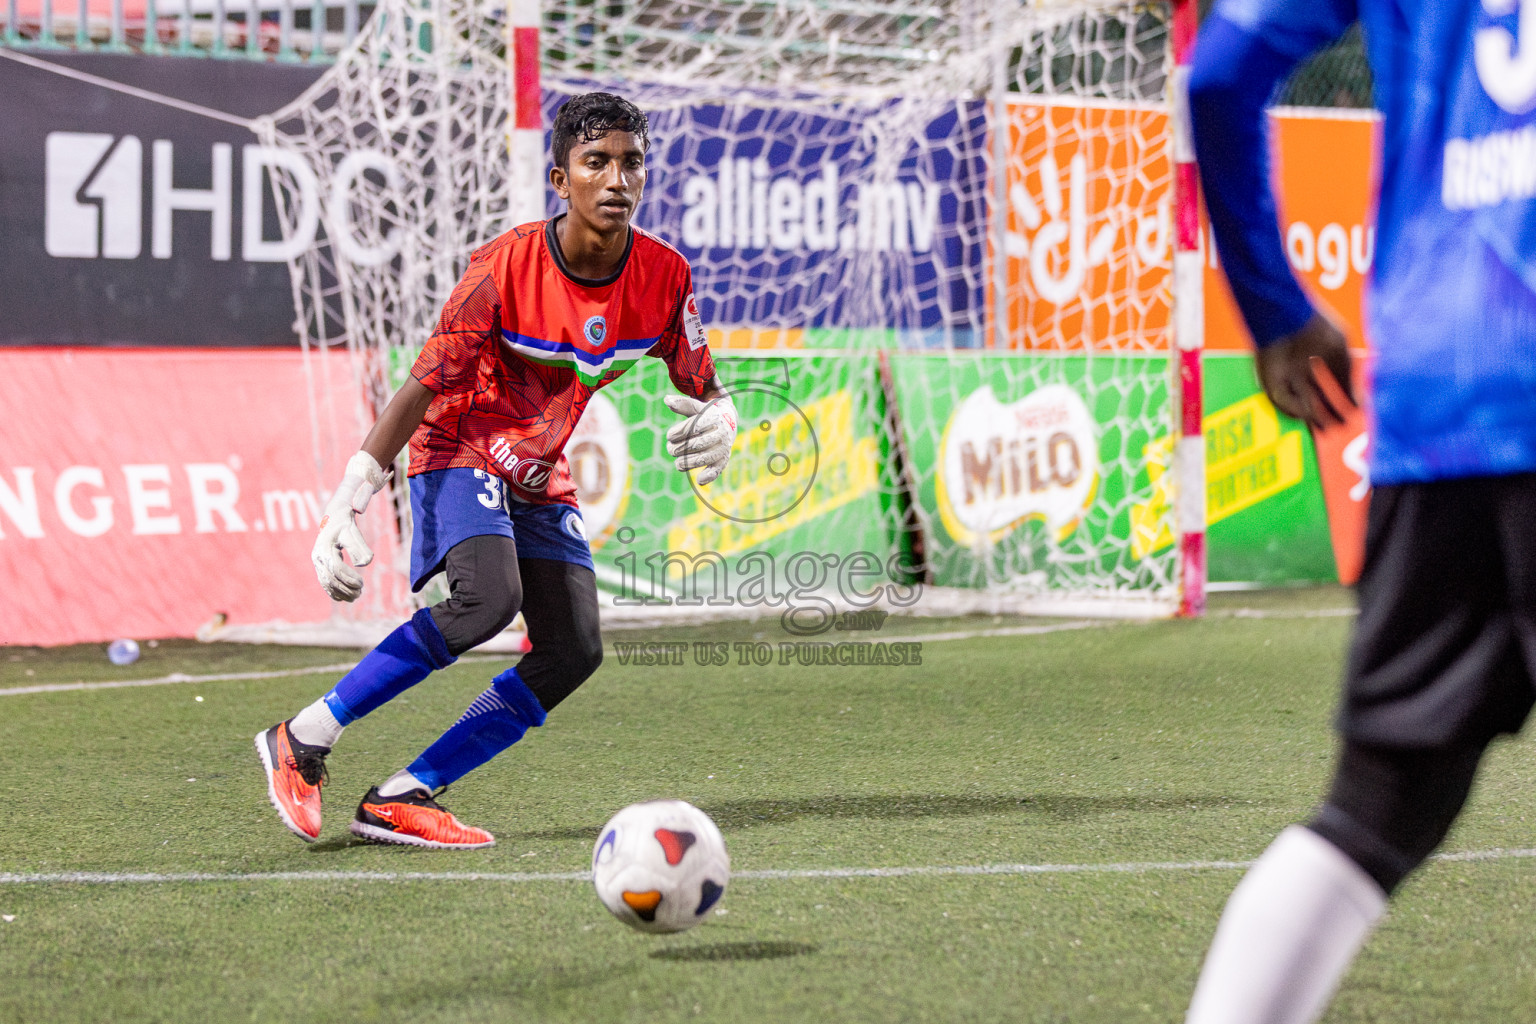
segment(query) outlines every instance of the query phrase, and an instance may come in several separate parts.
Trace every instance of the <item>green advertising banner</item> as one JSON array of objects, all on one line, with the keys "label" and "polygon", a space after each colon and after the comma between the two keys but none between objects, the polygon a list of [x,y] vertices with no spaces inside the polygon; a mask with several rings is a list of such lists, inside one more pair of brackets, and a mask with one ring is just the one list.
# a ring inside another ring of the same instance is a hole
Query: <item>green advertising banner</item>
[{"label": "green advertising banner", "polygon": [[870,354],[795,357],[720,357],[716,364],[739,412],[739,436],[723,477],[702,488],[677,471],[664,449],[666,430],[681,420],[661,403],[673,387],[661,362],[643,359],[629,373],[597,393],[566,449],[603,586],[622,597],[673,594],[699,596],[679,589],[697,571],[699,595],[751,599],[739,590],[773,585],[772,593],[829,582],[852,555],[864,552],[883,573],[898,551],[893,489],[882,472],[889,459],[882,438],[878,359]]},{"label": "green advertising banner", "polygon": [[[740,414],[740,432],[726,475],[702,489],[676,470],[664,449],[666,430],[680,420],[661,403],[673,389],[662,362],[648,358],[595,395],[566,449],[603,587],[618,596],[739,597],[738,589],[769,584],[784,594],[787,562],[809,552],[792,570],[807,580],[819,558],[823,585],[861,551],[891,580],[907,582],[904,565],[925,564],[937,586],[978,587],[1001,584],[1033,591],[1069,589],[1166,596],[1176,584],[1168,362],[1161,356],[1047,355],[889,352],[903,458],[899,464],[882,424],[885,413],[879,357],[873,353],[719,356],[716,361]],[[1210,580],[1274,583],[1336,579],[1326,511],[1310,435],[1299,423],[1278,415],[1257,386],[1251,356],[1222,354],[1205,357],[1207,544]],[[921,538],[902,533],[902,502],[912,501],[922,525]]]},{"label": "green advertising banner", "polygon": [[1167,597],[1175,583],[1173,555],[1154,544],[1172,510],[1157,503],[1159,463],[1153,446],[1169,424],[1168,360],[1164,357],[902,353],[890,358],[910,487],[924,523],[923,552],[935,584],[960,587],[1000,585],[1040,592],[1066,589]]},{"label": "green advertising banner", "polygon": [[[1310,435],[1301,424],[1279,414],[1258,387],[1251,355],[1208,355],[1203,359],[1206,484],[1206,537],[1209,579],[1214,582],[1286,583],[1335,581],[1336,576],[1319,473]],[[1156,439],[1149,448],[1156,506],[1173,501],[1166,487],[1175,440],[1170,432]],[[1156,534],[1138,534],[1138,554],[1171,550],[1175,543],[1172,519],[1165,516]]]},{"label": "green advertising banner", "polygon": [[1203,423],[1206,445],[1208,575],[1211,580],[1274,583],[1301,581],[1333,582],[1337,579],[1320,476],[1310,434],[1301,423],[1279,414],[1259,389],[1251,355],[1208,355],[1203,359],[1205,416]]},{"label": "green advertising banner", "polygon": [[[935,357],[904,353],[891,359],[910,481],[924,524],[924,556],[937,584],[972,587],[1033,578],[1030,590],[1068,586],[1103,591],[1170,587],[1174,582],[1175,527],[1171,470],[1173,449],[1166,360],[1156,357],[991,355]],[[1261,584],[1336,579],[1321,486],[1310,436],[1301,424],[1279,415],[1261,393],[1248,355],[1221,355],[1204,359],[1208,578]]]}]

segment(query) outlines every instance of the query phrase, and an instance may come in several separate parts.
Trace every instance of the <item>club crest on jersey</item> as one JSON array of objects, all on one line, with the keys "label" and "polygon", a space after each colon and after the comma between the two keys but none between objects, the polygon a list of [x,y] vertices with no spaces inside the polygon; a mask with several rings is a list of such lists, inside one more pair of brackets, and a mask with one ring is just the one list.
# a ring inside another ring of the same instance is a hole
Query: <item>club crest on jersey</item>
[{"label": "club crest on jersey", "polygon": [[594,345],[602,344],[607,334],[607,325],[604,317],[599,315],[588,318],[583,327],[583,334],[587,341]]}]

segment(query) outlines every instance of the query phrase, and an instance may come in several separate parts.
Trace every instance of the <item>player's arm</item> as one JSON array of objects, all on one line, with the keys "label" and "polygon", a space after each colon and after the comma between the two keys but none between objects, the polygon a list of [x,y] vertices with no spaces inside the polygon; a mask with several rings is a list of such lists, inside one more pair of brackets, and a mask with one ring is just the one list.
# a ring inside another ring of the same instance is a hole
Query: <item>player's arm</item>
[{"label": "player's arm", "polygon": [[[390,466],[420,424],[436,394],[412,377],[397,391],[364,440],[361,450],[349,459],[343,479],[326,505],[311,557],[321,585],[334,600],[353,601],[360,595],[364,581],[356,569],[368,565],[374,556],[357,526],[356,517],[364,512],[373,496],[382,489],[389,476],[383,467]],[[342,555],[351,559],[350,566]]]},{"label": "player's arm", "polygon": [[737,413],[731,398],[715,374],[710,379],[697,398],[686,394],[668,395],[664,400],[669,409],[686,418],[667,432],[667,450],[679,471],[700,470],[694,479],[698,485],[706,485],[719,477],[727,464],[737,435]]},{"label": "player's arm", "polygon": [[651,353],[666,361],[672,382],[681,394],[665,396],[664,402],[671,411],[685,418],[667,431],[667,451],[680,472],[698,471],[694,478],[696,485],[705,486],[719,477],[727,465],[737,433],[738,416],[733,401],[718,376],[699,316],[693,304],[691,273],[684,278],[673,320]]},{"label": "player's arm", "polygon": [[1291,272],[1281,237],[1270,176],[1265,106],[1277,86],[1305,57],[1343,32],[1356,19],[1354,0],[1222,0],[1203,24],[1192,61],[1189,88],[1194,144],[1216,244],[1232,291],[1255,344],[1258,375],[1268,397],[1281,411],[1319,427],[1343,419],[1313,378],[1312,361],[1321,359],[1353,402],[1347,342],[1339,328],[1315,310]]},{"label": "player's arm", "polygon": [[364,440],[361,451],[373,457],[380,466],[391,465],[420,425],[437,393],[431,390],[415,378],[410,376],[393,397]]},{"label": "player's arm", "polygon": [[349,460],[342,480],[326,506],[311,557],[320,584],[334,600],[353,602],[362,592],[363,580],[357,569],[371,563],[373,555],[355,521],[389,477],[386,471],[419,427],[435,398],[474,386],[480,352],[499,327],[499,305],[487,263],[473,263],[446,303],[437,329],[422,350],[405,384],[396,392],[367,435],[360,450]]}]

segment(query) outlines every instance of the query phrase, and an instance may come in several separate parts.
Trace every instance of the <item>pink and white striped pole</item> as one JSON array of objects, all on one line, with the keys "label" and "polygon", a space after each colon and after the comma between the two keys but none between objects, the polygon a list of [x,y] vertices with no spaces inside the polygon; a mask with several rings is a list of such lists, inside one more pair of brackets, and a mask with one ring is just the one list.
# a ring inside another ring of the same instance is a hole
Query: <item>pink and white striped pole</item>
[{"label": "pink and white striped pole", "polygon": [[1204,338],[1203,261],[1200,252],[1200,190],[1192,136],[1188,97],[1188,67],[1198,28],[1197,0],[1173,0],[1171,42],[1174,66],[1169,89],[1171,101],[1171,143],[1174,174],[1174,209],[1176,245],[1173,261],[1174,336],[1178,349],[1180,412],[1180,431],[1175,454],[1176,478],[1176,516],[1179,535],[1180,616],[1195,617],[1205,612],[1207,575],[1205,450],[1203,434],[1202,357]]},{"label": "pink and white striped pole", "polygon": [[510,210],[514,225],[542,219],[546,216],[544,138],[542,119],[540,22],[541,18],[541,0],[510,0],[508,46],[512,103],[512,116],[508,131],[511,178]]}]

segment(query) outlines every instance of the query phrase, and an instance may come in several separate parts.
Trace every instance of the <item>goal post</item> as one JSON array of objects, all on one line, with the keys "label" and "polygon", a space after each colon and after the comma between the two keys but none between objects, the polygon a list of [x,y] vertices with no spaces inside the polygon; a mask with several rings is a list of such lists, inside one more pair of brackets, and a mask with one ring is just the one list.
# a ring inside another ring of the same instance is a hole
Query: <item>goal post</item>
[{"label": "goal post", "polygon": [[508,61],[512,107],[509,123],[510,185],[513,194],[511,220],[518,223],[541,219],[545,209],[545,150],[542,117],[542,91],[541,0],[510,0],[510,16],[508,20]]},{"label": "goal post", "polygon": [[1168,92],[1172,123],[1169,138],[1175,173],[1174,190],[1175,242],[1173,287],[1176,317],[1175,336],[1179,366],[1180,436],[1177,455],[1179,486],[1177,494],[1181,591],[1179,615],[1194,618],[1204,614],[1208,565],[1206,542],[1206,462],[1203,426],[1204,260],[1200,250],[1201,198],[1188,101],[1188,67],[1198,28],[1197,0],[1172,0],[1170,47],[1173,72]]},{"label": "goal post", "polygon": [[[1182,107],[1180,63],[1193,36],[1195,3],[949,1],[881,4],[668,0],[569,3],[383,0],[364,32],[319,83],[263,127],[319,184],[320,240],[291,263],[302,339],[313,360],[354,374],[366,421],[422,342],[472,250],[517,223],[552,212],[543,129],[566,97],[598,87],[626,94],[651,116],[650,182],[637,222],[680,249],[694,267],[696,299],[724,380],[735,393],[744,426],[727,476],[703,490],[672,470],[663,450],[665,370],[648,359],[598,394],[567,449],[611,618],[752,614],[735,590],[744,560],[767,558],[778,573],[806,554],[833,566],[818,585],[848,607],[837,573],[865,554],[884,567],[880,593],[895,608],[919,584],[918,610],[1198,615],[1204,603],[1203,480],[1199,396],[1200,273],[1198,202]],[[273,174],[286,232],[304,218],[302,173]],[[317,466],[352,441],[317,439]],[[394,512],[408,537],[410,506],[397,486]],[[403,544],[391,571],[404,576]]]}]

